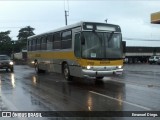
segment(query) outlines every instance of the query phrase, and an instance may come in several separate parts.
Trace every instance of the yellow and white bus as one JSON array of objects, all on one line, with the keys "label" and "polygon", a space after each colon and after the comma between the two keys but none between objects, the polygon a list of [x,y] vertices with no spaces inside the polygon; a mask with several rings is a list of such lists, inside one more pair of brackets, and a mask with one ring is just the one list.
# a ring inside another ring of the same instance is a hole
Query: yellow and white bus
[{"label": "yellow and white bus", "polygon": [[122,74],[123,70],[123,55],[122,36],[120,26],[111,24],[104,23],[88,22],[80,22],[75,24],[66,26],[62,28],[58,29],[52,31],[29,37],[27,42],[28,46],[27,45],[28,51],[28,59],[30,63],[34,61],[34,64],[37,72],[45,71],[50,72],[63,73],[65,80],[71,80],[73,76],[79,77],[83,77],[87,76],[92,77],[96,77],[97,79],[101,79],[105,76],[112,74]]}]

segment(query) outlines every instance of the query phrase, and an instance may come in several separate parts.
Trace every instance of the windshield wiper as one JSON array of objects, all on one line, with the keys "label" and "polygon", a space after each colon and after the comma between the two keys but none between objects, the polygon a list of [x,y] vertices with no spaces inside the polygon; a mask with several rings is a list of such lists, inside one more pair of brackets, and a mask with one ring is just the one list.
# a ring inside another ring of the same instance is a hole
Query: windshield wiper
[{"label": "windshield wiper", "polygon": [[108,38],[108,41],[110,41],[114,33],[114,32],[113,30]]},{"label": "windshield wiper", "polygon": [[96,33],[98,32],[93,31],[93,32],[98,38],[102,43],[102,38]]}]

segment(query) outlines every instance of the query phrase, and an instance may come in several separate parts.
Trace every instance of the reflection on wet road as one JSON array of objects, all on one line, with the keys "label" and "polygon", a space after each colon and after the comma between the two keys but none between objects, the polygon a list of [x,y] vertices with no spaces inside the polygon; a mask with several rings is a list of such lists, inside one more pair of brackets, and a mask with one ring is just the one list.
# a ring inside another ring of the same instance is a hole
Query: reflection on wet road
[{"label": "reflection on wet road", "polygon": [[[11,73],[3,71],[0,71],[0,111],[10,111],[8,110],[16,111],[160,111],[160,74],[159,70],[160,66],[156,65],[151,65],[144,64],[140,65],[126,65],[124,75],[120,76],[109,76],[104,78],[103,81],[96,81],[90,78],[85,78],[81,79],[75,77],[73,81],[65,81],[60,74],[50,73],[41,74],[37,75],[34,70],[34,69],[27,66],[15,66],[15,72]],[[56,119],[58,118],[40,118],[43,120],[47,120]],[[121,120],[129,120],[126,118],[118,118]],[[152,118],[145,118],[150,120]],[[84,119],[89,119],[88,117]],[[112,118],[106,118],[108,119],[112,119]],[[102,119],[107,119],[105,118],[101,118]],[[130,119],[134,118],[129,118]]]}]

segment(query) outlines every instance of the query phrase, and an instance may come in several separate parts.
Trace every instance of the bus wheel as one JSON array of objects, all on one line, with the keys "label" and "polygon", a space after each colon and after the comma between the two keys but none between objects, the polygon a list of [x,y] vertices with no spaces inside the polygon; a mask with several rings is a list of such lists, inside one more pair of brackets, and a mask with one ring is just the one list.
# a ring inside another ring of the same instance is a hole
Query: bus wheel
[{"label": "bus wheel", "polygon": [[64,64],[63,67],[63,74],[65,79],[69,81],[72,80],[72,75],[71,77],[69,69],[68,64]]},{"label": "bus wheel", "polygon": [[38,65],[35,65],[35,70],[37,74],[45,72],[44,70],[39,69]]},{"label": "bus wheel", "polygon": [[35,69],[36,73],[40,73],[40,71],[37,65],[35,65]]}]

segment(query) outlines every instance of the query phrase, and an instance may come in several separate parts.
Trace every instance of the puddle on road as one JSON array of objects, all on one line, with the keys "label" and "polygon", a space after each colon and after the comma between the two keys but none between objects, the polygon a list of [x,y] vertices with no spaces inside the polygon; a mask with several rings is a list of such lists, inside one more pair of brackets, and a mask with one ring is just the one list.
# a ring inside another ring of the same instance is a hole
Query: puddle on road
[{"label": "puddle on road", "polygon": [[154,85],[148,85],[148,87],[154,87]]},{"label": "puddle on road", "polygon": [[150,87],[148,88],[156,88],[154,87],[159,88],[160,88],[160,85],[156,85],[150,84],[146,86]]},{"label": "puddle on road", "polygon": [[5,105],[0,95],[0,111],[4,111],[8,110],[8,109]]}]

